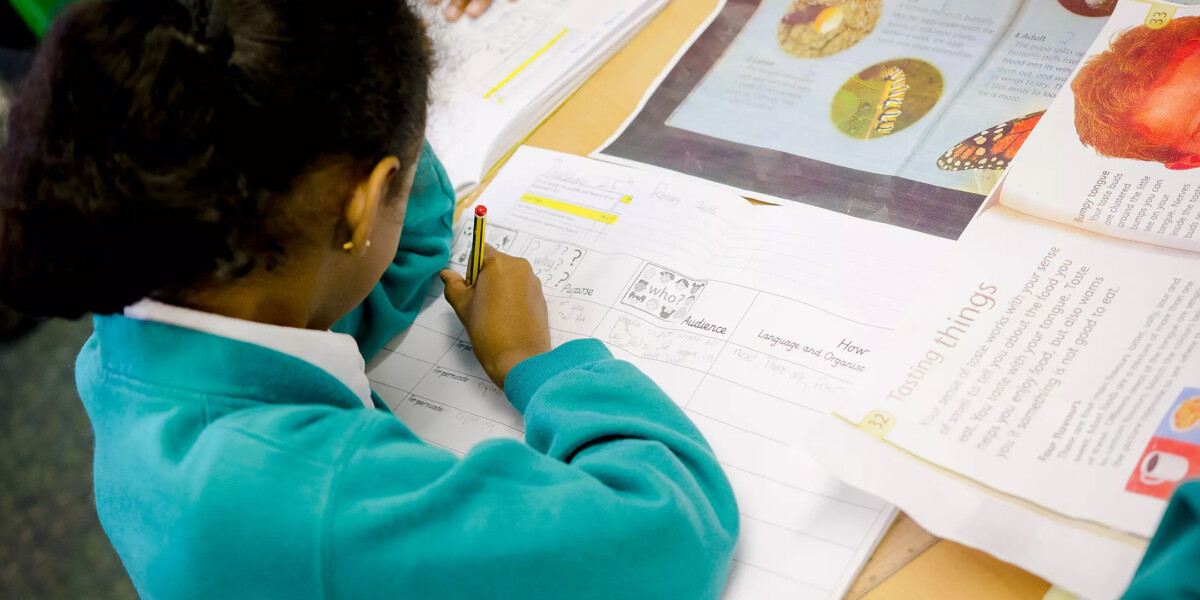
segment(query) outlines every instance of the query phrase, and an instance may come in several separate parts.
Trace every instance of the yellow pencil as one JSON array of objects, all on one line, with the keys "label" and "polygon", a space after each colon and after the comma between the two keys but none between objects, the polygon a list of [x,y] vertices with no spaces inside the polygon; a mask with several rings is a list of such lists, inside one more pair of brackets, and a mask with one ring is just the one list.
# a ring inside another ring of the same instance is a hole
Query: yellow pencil
[{"label": "yellow pencil", "polygon": [[475,217],[473,232],[472,250],[468,261],[467,270],[467,286],[473,286],[477,282],[480,270],[483,262],[486,218],[487,210],[485,206],[480,205],[475,208]]}]

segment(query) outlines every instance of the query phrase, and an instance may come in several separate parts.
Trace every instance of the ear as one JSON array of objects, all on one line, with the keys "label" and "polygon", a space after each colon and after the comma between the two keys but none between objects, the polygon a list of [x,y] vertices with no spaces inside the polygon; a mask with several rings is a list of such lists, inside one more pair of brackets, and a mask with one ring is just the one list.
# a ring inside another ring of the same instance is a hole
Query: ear
[{"label": "ear", "polygon": [[352,243],[350,253],[355,256],[360,256],[366,252],[367,244],[380,208],[387,199],[387,193],[392,179],[399,170],[400,164],[396,157],[390,155],[377,163],[368,177],[357,185],[351,198],[346,205],[344,218],[351,235],[348,241]]},{"label": "ear", "polygon": [[1172,161],[1165,163],[1165,165],[1168,169],[1175,170],[1187,170],[1200,167],[1200,155],[1194,154],[1189,154]]}]

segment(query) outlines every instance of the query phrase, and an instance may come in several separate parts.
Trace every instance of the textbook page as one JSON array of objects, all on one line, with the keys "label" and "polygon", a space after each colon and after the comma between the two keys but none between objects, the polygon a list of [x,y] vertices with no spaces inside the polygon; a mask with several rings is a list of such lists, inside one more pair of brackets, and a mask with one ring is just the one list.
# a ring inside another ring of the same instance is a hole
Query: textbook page
[{"label": "textbook page", "polygon": [[1200,171],[1192,170],[1200,165],[1200,53],[1195,39],[1200,39],[1200,8],[1128,0],[1121,3],[1083,62],[1095,66],[1078,70],[1051,107],[1015,161],[1000,201],[1016,210],[1110,236],[1200,252]]},{"label": "textbook page", "polygon": [[1115,0],[726,0],[646,95],[639,109],[597,154],[607,160],[651,165],[724,184],[744,195],[765,200],[791,200],[956,240],[1111,13]]},{"label": "textbook page", "polygon": [[[527,258],[544,284],[554,344],[592,336],[648,374],[683,408],[712,445],[734,488],[742,515],[741,537],[725,598],[736,599],[840,599],[895,513],[885,502],[844,485],[817,467],[799,442],[806,427],[828,410],[829,394],[846,388],[870,369],[878,349],[932,275],[929,260],[949,249],[946,241],[803,207],[755,207],[738,197],[679,178],[526,147],[516,152],[479,199],[488,207],[487,240],[501,250]],[[523,438],[523,421],[477,364],[467,334],[436,289],[411,329],[390,342],[368,371],[375,389],[398,416],[423,439],[460,454],[482,440],[495,437]],[[464,269],[472,235],[470,218],[457,227],[451,259],[453,268]]]},{"label": "textbook page", "polygon": [[519,3],[497,2],[482,17],[447,24],[441,14],[442,6],[430,6],[422,0],[417,6],[428,25],[438,63],[434,73],[427,136],[446,169],[456,191],[463,192],[479,182],[514,147],[665,5],[667,0],[611,0],[600,3],[589,0],[523,0]]},{"label": "textbook page", "polygon": [[[867,490],[898,501],[932,530],[995,553],[1089,598],[1114,597],[1123,590],[1177,483],[1200,473],[1200,256],[1188,252],[1107,238],[996,206],[977,218],[911,319],[897,331],[873,375],[832,408],[836,417],[876,437],[862,435],[816,448],[826,466]],[[994,497],[951,505],[937,484],[925,485],[926,496],[898,488],[914,485],[881,472],[887,463],[862,460],[883,445],[940,471],[946,487],[966,485]],[[1071,530],[1070,534],[1046,535],[1046,527]],[[1100,555],[1107,559],[1081,562],[1073,557]],[[988,509],[999,497],[1013,506]],[[1028,535],[1014,541],[1009,534],[1023,528]]]}]

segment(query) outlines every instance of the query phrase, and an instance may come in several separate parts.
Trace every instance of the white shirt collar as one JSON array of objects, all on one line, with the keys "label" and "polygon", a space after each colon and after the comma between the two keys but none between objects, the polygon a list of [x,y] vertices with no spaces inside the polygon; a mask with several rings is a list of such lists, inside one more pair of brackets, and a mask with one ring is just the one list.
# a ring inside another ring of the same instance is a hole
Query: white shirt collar
[{"label": "white shirt collar", "polygon": [[367,408],[374,408],[363,358],[353,337],[349,335],[331,332],[279,326],[232,318],[171,305],[147,298],[125,308],[124,315],[129,318],[178,326],[264,347],[305,361],[329,373],[355,393]]}]

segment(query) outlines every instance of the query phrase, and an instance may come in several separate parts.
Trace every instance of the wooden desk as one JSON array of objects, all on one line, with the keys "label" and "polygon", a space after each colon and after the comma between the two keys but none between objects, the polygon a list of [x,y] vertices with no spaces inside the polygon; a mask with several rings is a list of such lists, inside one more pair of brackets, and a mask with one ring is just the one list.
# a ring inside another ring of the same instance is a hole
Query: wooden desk
[{"label": "wooden desk", "polygon": [[[905,515],[901,515],[887,534],[847,596],[851,599],[875,600],[910,599],[1041,600],[1050,586],[1043,580],[980,552],[932,536]],[[675,0],[658,17],[528,138],[528,145],[581,155],[585,155],[599,147],[636,108],[642,96],[692,33],[715,7],[718,0]]]}]

